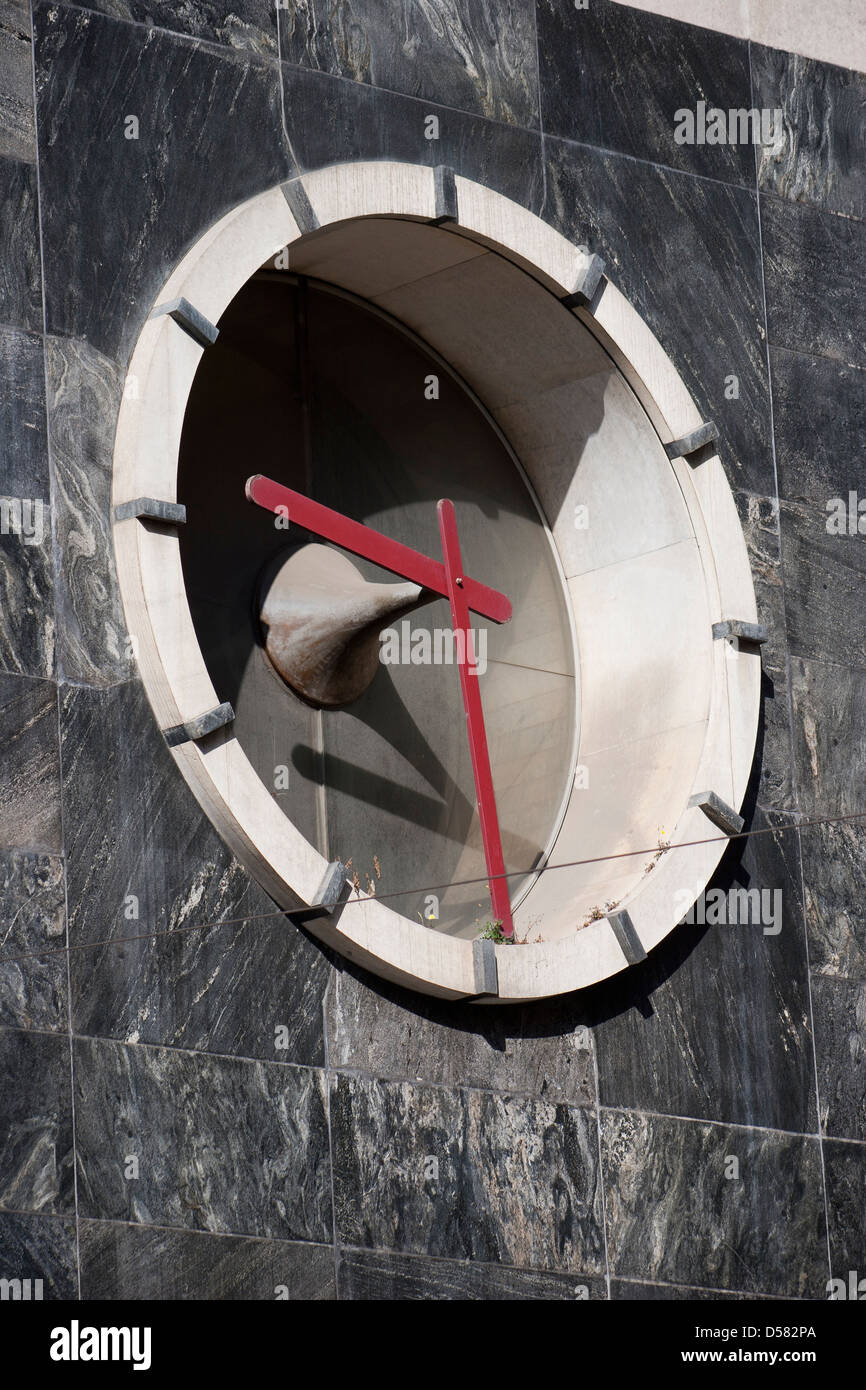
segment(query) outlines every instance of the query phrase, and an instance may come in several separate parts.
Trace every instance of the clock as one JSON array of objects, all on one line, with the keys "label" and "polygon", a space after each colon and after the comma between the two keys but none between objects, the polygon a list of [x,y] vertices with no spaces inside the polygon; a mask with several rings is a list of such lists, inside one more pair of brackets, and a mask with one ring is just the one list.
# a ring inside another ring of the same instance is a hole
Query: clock
[{"label": "clock", "polygon": [[115,439],[114,531],[121,590],[142,678],[173,757],[222,836],[280,907],[350,959],[426,993],[515,1002],[580,988],[637,963],[675,927],[709,880],[730,835],[738,833],[758,725],[761,641],[746,550],[712,421],[703,420],[663,349],[612,282],[599,258],[499,195],[448,170],[384,162],[334,166],[268,191],[232,212],[193,247],[157,297],[132,357]]}]

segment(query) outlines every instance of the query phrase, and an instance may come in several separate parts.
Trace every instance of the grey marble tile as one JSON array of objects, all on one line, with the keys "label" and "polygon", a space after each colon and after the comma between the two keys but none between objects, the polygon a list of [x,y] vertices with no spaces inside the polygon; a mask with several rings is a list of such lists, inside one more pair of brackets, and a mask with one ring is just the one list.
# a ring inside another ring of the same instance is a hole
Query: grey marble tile
[{"label": "grey marble tile", "polygon": [[866,794],[864,790],[864,766],[866,751],[866,671],[792,655],[790,666],[793,709],[793,743],[797,801],[800,811],[809,819],[820,817],[866,816]]},{"label": "grey marble tile", "polygon": [[604,1260],[595,1115],[583,1109],[475,1091],[444,1090],[337,1075],[331,1097],[335,1206],[338,1238],[342,1243],[567,1272],[602,1273]]},{"label": "grey marble tile", "polygon": [[40,332],[43,326],[38,215],[38,195],[36,166],[31,162],[0,157],[0,235],[4,249],[0,264],[0,323]]},{"label": "grey marble tile", "polygon": [[[34,334],[0,326],[0,372],[2,376],[2,394],[0,398],[0,426],[3,442],[3,496],[40,497],[48,507],[49,470],[46,443],[44,368],[42,338]],[[45,528],[50,543],[50,522],[46,519]]]},{"label": "grey marble tile", "polygon": [[[727,893],[731,914],[746,916],[733,894],[741,891],[766,893],[768,916],[779,906],[779,920],[752,925],[752,902],[747,921],[736,925],[682,924],[641,965],[593,990],[592,1007],[597,1014],[595,1032],[601,1104],[791,1130],[815,1129],[814,1071],[797,837],[791,817],[757,811],[748,827],[764,832],[747,841],[733,841],[711,883]],[[765,925],[781,927],[777,934],[763,934]]]},{"label": "grey marble tile", "polygon": [[755,755],[755,766],[760,769],[756,797],[760,806],[789,810],[793,804],[791,769],[791,726],[787,668],[787,639],[782,565],[781,561],[778,502],[774,498],[736,492],[734,496],[747,547],[756,596],[759,621],[768,628],[769,638],[761,650],[762,682],[761,718]]},{"label": "grey marble tile", "polygon": [[277,0],[185,0],[180,6],[172,0],[75,0],[78,8],[97,11],[107,16],[133,23],[162,29],[224,45],[248,53],[274,57],[277,53]]},{"label": "grey marble tile", "polygon": [[[124,359],[160,288],[186,248],[217,219],[246,198],[285,179],[291,171],[282,130],[278,66],[269,60],[115,21],[89,11],[41,4],[36,7],[34,25],[48,331],[86,339],[102,352]],[[138,139],[125,138],[127,115],[138,117]]]},{"label": "grey marble tile", "polygon": [[264,921],[245,915],[253,898],[243,872],[233,865],[213,877],[206,892],[199,898],[203,878],[214,865],[206,862],[174,905],[179,929],[213,919],[214,912],[230,916],[230,924],[161,938],[116,943],[72,953],[73,1022],[77,1031],[129,1041],[164,1045],[238,1057],[316,1065],[323,1061],[321,1002],[330,968],[318,947],[283,919]]},{"label": "grey marble tile", "polygon": [[498,120],[526,126],[538,126],[538,71],[535,14],[533,0],[455,0],[431,0],[423,5],[404,0],[385,6],[375,0],[348,0],[337,7],[329,0],[292,0],[279,16],[282,60]]},{"label": "grey marble tile", "polygon": [[67,961],[65,951],[65,902],[63,860],[58,856],[0,851],[0,1026],[59,1030],[68,1027],[67,986]]},{"label": "grey marble tile", "polygon": [[818,973],[866,982],[866,820],[833,825],[819,825],[803,829],[800,838],[811,970]]},{"label": "grey marble tile", "polygon": [[752,43],[751,54],[755,106],[783,110],[782,137],[771,146],[759,148],[759,187],[782,197],[858,217],[866,217],[866,191],[862,176],[862,153],[866,139],[866,77],[861,73]]},{"label": "grey marble tile", "polygon": [[[75,1096],[79,1211],[83,1216],[289,1240],[331,1240],[331,1196],[324,1077],[319,1071],[90,1039],[75,1040]],[[129,1155],[138,1159],[138,1178],[126,1178]]]},{"label": "grey marble tile", "polygon": [[[858,1282],[866,1277],[866,1146],[829,1140],[822,1144],[826,1178],[831,1265],[833,1277],[844,1279],[846,1286],[846,1294],[850,1294],[849,1272],[856,1271]],[[859,1292],[858,1301],[862,1301],[863,1292]]]},{"label": "grey marble tile", "polygon": [[34,162],[36,158],[36,147],[33,102],[33,78],[29,5],[22,0],[5,0],[0,7],[0,157]]},{"label": "grey marble tile", "polygon": [[9,1029],[0,1029],[0,1091],[5,1099],[0,1114],[0,1208],[17,1212],[29,1211],[61,1215],[69,1214],[74,1207],[72,1115],[69,1038]]},{"label": "grey marble tile", "polygon": [[31,1298],[35,1300],[38,1286],[35,1281],[41,1281],[40,1296],[44,1301],[71,1300],[78,1298],[76,1235],[75,1221],[55,1217],[14,1213],[0,1213],[0,1278],[31,1280]]},{"label": "grey marble tile", "polygon": [[377,1251],[342,1250],[339,1257],[338,1286],[340,1300],[367,1301],[597,1301],[607,1298],[606,1280],[598,1275],[562,1275],[474,1262],[460,1262]]},{"label": "grey marble tile", "polygon": [[746,189],[695,178],[547,136],[545,141],[547,184],[545,218],[575,242],[584,243],[605,259],[610,279],[640,313],[672,359],[705,418],[714,420],[720,431],[720,455],[732,487],[761,496],[774,496],[775,484],[769,425],[769,395],[756,195]]},{"label": "grey marble tile", "polygon": [[82,1298],[88,1300],[147,1300],[280,1301],[287,1300],[318,1301],[335,1299],[334,1253],[332,1246],[214,1235],[206,1233],[86,1220],[80,1223]]},{"label": "grey marble tile", "polygon": [[751,106],[748,44],[742,40],[606,0],[592,0],[584,9],[556,0],[539,0],[537,6],[543,125],[545,132],[713,178],[753,184],[756,158],[751,144],[676,144],[676,111],[685,108],[694,112],[700,99],[709,107],[747,109]]},{"label": "grey marble tile", "polygon": [[22,38],[27,38],[31,35],[30,0],[0,0],[0,26],[5,30]]},{"label": "grey marble tile", "polygon": [[22,676],[0,674],[0,847],[50,851],[62,849],[58,732],[57,725],[57,689],[53,682],[32,679]]},{"label": "grey marble tile", "polygon": [[[610,1273],[638,1280],[812,1298],[822,1296],[828,1275],[824,1205],[818,1140],[806,1137],[705,1124],[673,1118],[607,1111],[602,1113],[602,1141]],[[735,1171],[729,1159],[739,1160],[739,1178],[724,1175]]]},{"label": "grey marble tile", "polygon": [[495,1008],[437,1000],[405,991],[347,967],[334,973],[326,1004],[329,1066],[390,1078],[452,1086],[471,1086],[532,1095],[541,1100],[591,1106],[595,1102],[594,1063],[590,1033],[581,1024],[584,1013],[580,1000],[573,997],[535,1005]]},{"label": "grey marble tile", "polygon": [[749,1301],[771,1297],[764,1293],[748,1293],[739,1291],[699,1288],[689,1286],[658,1283],[644,1283],[634,1280],[611,1279],[611,1301],[699,1301],[706,1302],[729,1301]]},{"label": "grey marble tile", "polygon": [[[293,153],[301,170],[315,169],[334,162],[388,159],[424,165],[450,165],[457,174],[481,182],[534,211],[539,211],[543,198],[542,140],[538,132],[493,122],[469,113],[357,83],[283,63],[282,69],[287,128]],[[424,134],[428,115],[439,117],[439,138],[430,141]]]},{"label": "grey marble tile", "polygon": [[111,361],[85,343],[71,339],[48,338],[46,348],[49,423],[54,491],[57,556],[58,662],[64,679],[93,685],[108,685],[130,677],[135,668],[117,582],[112,538],[110,501],[114,435],[122,385],[122,373]]},{"label": "grey marble tile", "polygon": [[770,638],[761,651],[762,659],[777,667],[784,659],[785,642],[783,582],[780,547],[779,506],[775,496],[762,496],[736,491],[734,497],[747,548],[758,608],[759,621],[767,626]]},{"label": "grey marble tile", "polygon": [[814,974],[812,981],[812,997],[818,1077],[819,1104],[823,1131],[829,1136],[866,1141],[866,1113],[863,1078],[866,1061],[866,982]]},{"label": "grey marble tile", "polygon": [[866,223],[773,196],[760,195],[769,342],[774,346],[804,351],[855,365],[866,365]]},{"label": "grey marble tile", "polygon": [[866,372],[862,369],[803,352],[772,348],[771,359],[775,434],[780,496],[792,505],[817,507],[828,518],[828,500],[841,497],[848,503],[849,490],[860,490],[861,497],[866,495],[866,475],[862,464],[863,441],[866,436]]},{"label": "grey marble tile", "polygon": [[46,434],[42,339],[31,334],[0,328],[0,446],[3,456],[0,497],[6,499],[0,525],[0,669],[36,676],[53,676],[55,661],[55,626],[53,600],[52,512]]},{"label": "grey marble tile", "polygon": [[[827,531],[828,513],[824,508],[782,502],[780,513],[789,648],[791,655],[861,667],[866,666],[866,606],[863,601],[864,579],[866,575],[866,539],[860,535],[842,535]],[[847,508],[847,491],[843,496]]]},{"label": "grey marble tile", "polygon": [[76,948],[92,941],[93,948],[72,951],[72,1019],[78,1032],[272,1060],[317,1064],[324,1061],[322,1003],[331,968],[321,949],[278,914],[276,906],[249,878],[217,836],[188,789],[163,742],[141,687],[135,682],[102,691],[70,686],[63,690],[61,708],[70,940]]}]

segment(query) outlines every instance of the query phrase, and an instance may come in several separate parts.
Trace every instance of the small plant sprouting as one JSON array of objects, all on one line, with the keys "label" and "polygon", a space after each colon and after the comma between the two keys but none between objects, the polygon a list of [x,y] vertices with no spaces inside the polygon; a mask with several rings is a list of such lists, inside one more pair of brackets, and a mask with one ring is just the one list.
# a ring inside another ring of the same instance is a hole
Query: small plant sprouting
[{"label": "small plant sprouting", "polygon": [[492,921],[488,921],[481,932],[478,939],[485,940],[491,940],[498,944],[514,944],[514,938],[506,936],[503,931],[503,925],[501,919]]},{"label": "small plant sprouting", "polygon": [[671,847],[670,842],[665,840],[664,835],[665,835],[664,828],[660,827],[657,842],[658,847],[656,852],[645,868],[644,873],[647,874],[652,871],[660,859]]},{"label": "small plant sprouting", "polygon": [[607,901],[603,910],[600,906],[595,906],[581,925],[575,928],[581,930],[589,926],[592,921],[600,920],[617,907],[618,901]]}]

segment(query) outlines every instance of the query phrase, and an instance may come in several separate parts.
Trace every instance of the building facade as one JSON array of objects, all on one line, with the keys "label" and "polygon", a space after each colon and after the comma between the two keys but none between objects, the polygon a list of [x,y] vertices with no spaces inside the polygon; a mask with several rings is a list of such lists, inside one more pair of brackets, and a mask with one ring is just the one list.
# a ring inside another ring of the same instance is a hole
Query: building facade
[{"label": "building facade", "polygon": [[[0,2],[0,173],[6,253],[0,273],[4,525],[0,630],[0,1054],[0,1278],[41,1280],[45,1298],[643,1299],[828,1296],[828,1281],[866,1268],[866,956],[863,713],[866,703],[863,498],[866,76],[804,53],[603,0],[377,6],[258,1],[177,7],[154,0],[26,5]],[[765,644],[755,767],[741,809],[751,835],[730,844],[711,883],[726,895],[755,890],[773,905],[770,920],[687,922],[632,967],[584,991],[513,1006],[434,999],[369,974],[285,918],[222,840],[177,769],[145,691],[118,578],[111,511],[115,432],[131,355],[158,294],[184,256],[222,216],[254,196],[330,166],[383,161],[452,171],[524,208],[593,255],[665,349],[705,421],[712,420],[747,545]],[[770,143],[710,136],[709,110],[772,112]]]}]

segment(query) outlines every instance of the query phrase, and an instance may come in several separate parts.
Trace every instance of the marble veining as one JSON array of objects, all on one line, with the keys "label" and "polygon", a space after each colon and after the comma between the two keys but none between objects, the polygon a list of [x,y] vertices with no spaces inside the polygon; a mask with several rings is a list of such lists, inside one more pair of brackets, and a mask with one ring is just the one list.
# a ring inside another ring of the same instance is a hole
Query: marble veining
[{"label": "marble veining", "polygon": [[67,1027],[67,961],[65,953],[65,901],[63,863],[59,856],[0,851],[0,1026],[59,1030]]},{"label": "marble veining", "polygon": [[54,558],[52,551],[52,506],[46,440],[43,351],[41,339],[32,334],[0,328],[0,446],[3,455],[0,470],[0,498],[5,499],[0,538],[0,670],[36,676],[55,675]]},{"label": "marble veining", "polygon": [[752,781],[757,777],[756,800],[762,806],[777,809],[791,809],[793,805],[791,762],[791,736],[788,692],[786,615],[779,523],[779,506],[775,497],[759,497],[749,493],[734,492],[734,498],[747,547],[758,609],[758,619],[768,630],[768,640],[761,648],[762,688],[761,716],[756,747]]},{"label": "marble veining", "polygon": [[196,1299],[246,1301],[326,1301],[335,1299],[333,1247],[318,1244],[222,1236],[196,1231],[157,1229],[131,1224],[85,1220],[80,1223],[82,1295],[84,1299],[186,1300],[192,1290]]},{"label": "marble veining", "polygon": [[816,507],[827,519],[829,499],[843,497],[847,507],[849,490],[863,491],[862,447],[866,432],[866,370],[804,352],[773,348],[770,355],[773,388],[774,418],[780,497],[792,505]]},{"label": "marble veining", "polygon": [[0,674],[0,847],[50,851],[62,850],[58,733],[57,728],[57,687],[51,682]]},{"label": "marble veining", "polygon": [[791,200],[862,218],[866,215],[866,190],[863,179],[862,154],[866,138],[866,75],[755,44],[751,48],[755,106],[783,110],[781,138],[758,150],[759,187]]},{"label": "marble veining", "polygon": [[78,8],[93,10],[116,19],[175,32],[180,35],[202,39],[255,55],[275,57],[277,50],[276,0],[185,0],[179,5],[173,0],[74,0]]},{"label": "marble veining", "polygon": [[595,1115],[585,1109],[477,1091],[444,1090],[337,1075],[331,1099],[337,1238],[344,1243],[567,1272],[603,1273],[604,1257]]},{"label": "marble veining", "polygon": [[74,1220],[41,1215],[0,1212],[0,1278],[31,1280],[31,1294],[35,1297],[37,1282],[41,1280],[41,1296],[44,1301],[69,1300],[78,1297],[76,1229]]},{"label": "marble veining", "polygon": [[[312,170],[335,161],[387,159],[425,165],[448,165],[462,176],[481,182],[534,211],[540,211],[543,198],[542,140],[539,132],[487,120],[474,114],[354,82],[335,80],[321,73],[283,63],[282,72],[286,118],[292,152],[302,170]],[[438,139],[427,139],[427,117],[438,117]]]},{"label": "marble veining", "polygon": [[689,172],[744,184],[754,183],[754,152],[751,144],[677,144],[675,113],[681,109],[695,110],[698,101],[723,109],[751,107],[748,46],[744,41],[605,0],[593,0],[583,8],[557,0],[537,0],[537,17],[542,89],[542,121],[545,132]]},{"label": "marble veining", "polygon": [[[286,179],[292,171],[282,128],[277,65],[227,47],[217,49],[152,28],[130,26],[81,9],[39,5],[35,11],[36,76],[48,331],[86,339],[103,353],[125,360],[158,291],[188,246],[222,215],[256,193]],[[126,137],[128,114],[137,117],[138,139]]]},{"label": "marble veining", "polygon": [[610,1279],[610,1296],[612,1301],[682,1301],[717,1302],[767,1300],[782,1297],[767,1294],[766,1292],[750,1293],[739,1291],[712,1289],[662,1283],[647,1283],[636,1280]]},{"label": "marble veining", "polygon": [[5,252],[0,260],[0,323],[39,332],[42,328],[41,278],[39,244],[37,172],[35,164],[27,160],[0,157],[0,205],[4,210],[3,232]]},{"label": "marble veining", "polygon": [[807,818],[850,816],[866,816],[863,770],[865,748],[863,731],[866,727],[866,670],[792,655],[790,663],[793,716],[793,751],[798,807]]},{"label": "marble veining", "polygon": [[376,0],[346,0],[337,7],[329,0],[291,0],[280,15],[282,60],[510,123],[527,126],[538,126],[538,74],[534,0],[425,0],[424,4],[403,0],[384,6]]},{"label": "marble veining", "polygon": [[838,362],[866,366],[866,222],[765,194],[760,195],[769,341],[770,345],[822,355]]},{"label": "marble veining", "polygon": [[69,1038],[0,1027],[0,1093],[4,1097],[0,1113],[0,1210],[66,1215],[74,1212],[72,1111]]},{"label": "marble veining", "polygon": [[830,1137],[866,1141],[866,1108],[863,1101],[863,1074],[866,1067],[866,981],[818,974],[812,977],[812,1002],[814,1017],[822,1131]]},{"label": "marble veining", "polygon": [[811,969],[821,974],[837,976],[866,983],[866,823],[855,821],[833,825],[820,825],[803,828],[800,837]]},{"label": "marble veining", "polygon": [[331,1202],[324,1076],[316,1070],[88,1039],[76,1039],[74,1046],[79,1210],[83,1216],[280,1239],[331,1240]]},{"label": "marble veining", "polygon": [[[866,549],[863,536],[827,532],[828,514],[827,508],[783,502],[781,506],[782,553],[786,580],[786,616],[790,651],[793,655],[861,667],[866,666],[866,606],[863,601],[864,580],[866,576]],[[849,525],[849,497],[847,489],[841,495],[845,527]]]},{"label": "marble veining", "polygon": [[507,1266],[428,1259],[391,1252],[342,1249],[339,1256],[338,1285],[340,1299],[371,1301],[592,1301],[607,1298],[606,1280],[598,1275],[565,1275],[539,1271],[515,1269]]},{"label": "marble veining", "polygon": [[0,7],[0,157],[36,162],[36,145],[33,106],[33,87],[29,5],[23,0],[4,0]]},{"label": "marble veining", "polygon": [[717,424],[720,432],[719,452],[732,487],[763,496],[773,496],[775,485],[769,427],[769,399],[757,206],[753,192],[655,167],[551,137],[545,139],[547,192],[544,215],[559,231],[604,257],[610,278],[644,318],[671,357],[703,414]]},{"label": "marble veining", "polygon": [[[820,1159],[817,1139],[755,1130],[730,1128],[656,1116],[610,1111],[601,1114],[610,1273],[635,1279],[810,1298],[824,1297],[828,1270]],[[736,1171],[729,1160],[737,1160],[739,1177],[725,1176]]]},{"label": "marble veining", "polygon": [[814,1128],[814,1065],[810,1024],[797,834],[793,819],[780,813],[755,811],[750,827],[765,832],[746,842],[733,842],[707,890],[765,892],[769,910],[779,907],[776,934],[764,934],[764,923],[748,921],[733,925],[685,923],[641,965],[592,992],[599,1020],[595,1029],[601,1104],[794,1130]]},{"label": "marble veining", "polygon": [[825,1140],[823,1148],[827,1193],[831,1264],[833,1277],[843,1278],[848,1292],[850,1271],[857,1271],[857,1279],[863,1279],[866,1268],[866,1145]]},{"label": "marble veining", "polygon": [[595,1100],[594,1065],[591,1036],[582,1023],[586,1010],[581,1000],[573,998],[522,1007],[489,1008],[437,1000],[404,991],[346,967],[334,973],[326,1004],[329,1065],[383,1077],[526,1093],[544,1100],[591,1106]]},{"label": "marble veining", "polygon": [[48,338],[46,347],[48,406],[55,505],[55,531],[58,550],[57,583],[59,665],[64,679],[89,684],[113,684],[130,676],[135,666],[118,588],[112,541],[110,506],[112,454],[117,412],[123,384],[119,368],[85,343],[69,339]]},{"label": "marble veining", "polygon": [[103,691],[68,686],[62,693],[61,708],[70,933],[72,944],[96,943],[92,949],[72,952],[72,1019],[79,1032],[260,1058],[318,1064],[323,1061],[322,999],[331,968],[322,950],[279,915],[274,903],[254,884],[219,839],[174,767],[139,683],[135,682]]}]

